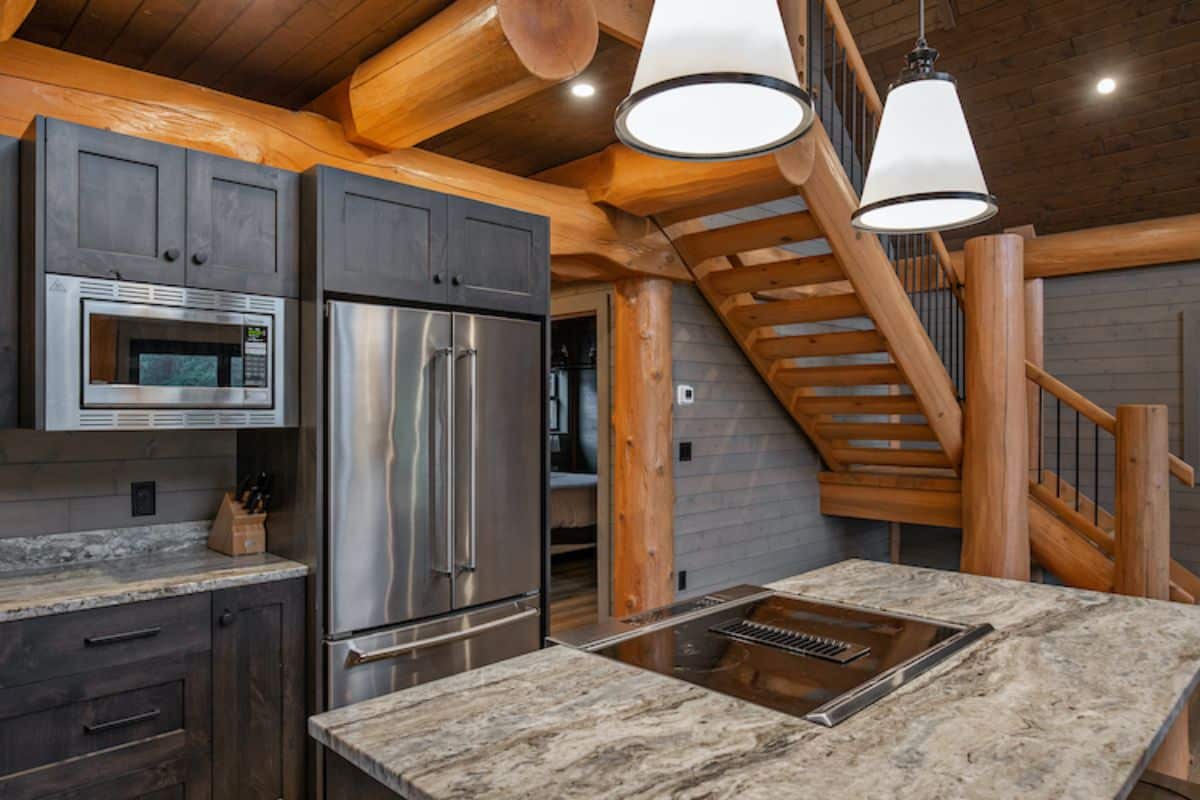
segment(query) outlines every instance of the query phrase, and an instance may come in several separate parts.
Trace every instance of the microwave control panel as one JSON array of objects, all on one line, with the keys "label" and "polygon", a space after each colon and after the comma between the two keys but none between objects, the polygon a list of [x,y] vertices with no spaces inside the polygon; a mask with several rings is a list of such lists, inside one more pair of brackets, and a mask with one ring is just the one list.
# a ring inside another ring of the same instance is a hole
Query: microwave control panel
[{"label": "microwave control panel", "polygon": [[243,328],[243,385],[248,388],[266,388],[268,384],[269,352],[269,327],[262,325],[248,325]]}]

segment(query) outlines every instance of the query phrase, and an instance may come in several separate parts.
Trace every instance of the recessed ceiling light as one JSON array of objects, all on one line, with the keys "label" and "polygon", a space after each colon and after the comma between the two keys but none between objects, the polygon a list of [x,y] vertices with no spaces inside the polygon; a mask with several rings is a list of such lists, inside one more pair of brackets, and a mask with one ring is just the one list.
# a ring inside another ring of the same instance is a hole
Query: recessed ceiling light
[{"label": "recessed ceiling light", "polygon": [[1115,79],[1108,77],[1104,77],[1097,83],[1096,88],[1097,92],[1102,95],[1107,95],[1113,93],[1117,87]]},{"label": "recessed ceiling light", "polygon": [[588,98],[594,96],[596,92],[595,87],[589,83],[580,82],[572,85],[571,88],[571,92],[575,97],[582,98]]}]

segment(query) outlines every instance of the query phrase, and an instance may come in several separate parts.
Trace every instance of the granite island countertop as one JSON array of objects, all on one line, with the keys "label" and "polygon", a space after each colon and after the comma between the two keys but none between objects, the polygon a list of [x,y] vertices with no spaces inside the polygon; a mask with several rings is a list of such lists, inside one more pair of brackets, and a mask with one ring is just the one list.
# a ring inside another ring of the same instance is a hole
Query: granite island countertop
[{"label": "granite island countertop", "polygon": [[187,594],[205,592],[308,575],[306,565],[268,554],[230,557],[198,545],[182,550],[0,572],[0,623],[42,616]]},{"label": "granite island countertop", "polygon": [[523,798],[532,795],[560,798],[1079,798],[1125,798],[1196,683],[1200,662],[1200,609],[1190,606],[872,562],[849,561],[772,584],[781,591],[963,623],[991,622],[997,631],[834,728],[827,728],[594,655],[559,646],[317,716],[308,722],[312,737],[409,800],[460,798]]}]

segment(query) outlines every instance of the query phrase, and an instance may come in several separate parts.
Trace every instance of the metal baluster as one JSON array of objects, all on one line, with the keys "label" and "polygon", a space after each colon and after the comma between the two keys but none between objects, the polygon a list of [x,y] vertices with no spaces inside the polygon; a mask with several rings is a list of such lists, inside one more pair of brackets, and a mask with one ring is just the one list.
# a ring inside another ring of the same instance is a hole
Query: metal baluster
[{"label": "metal baluster", "polygon": [[851,128],[847,127],[853,122],[847,117],[849,104],[850,82],[853,78],[853,74],[849,69],[847,52],[843,49],[842,70],[842,93],[841,97],[842,117],[842,123],[839,127],[839,136],[842,141],[842,147],[838,150],[844,169],[847,162],[846,152],[848,148]]},{"label": "metal baluster", "polygon": [[1080,497],[1082,486],[1080,479],[1080,429],[1081,425],[1080,414],[1078,410],[1075,410],[1075,475],[1074,479],[1075,493],[1075,510],[1078,512],[1080,508]]},{"label": "metal baluster", "polygon": [[1056,481],[1056,496],[1061,497],[1061,442],[1062,438],[1061,429],[1061,399],[1056,396],[1056,433],[1055,437],[1056,445],[1056,457],[1055,461],[1056,465],[1055,473]]},{"label": "metal baluster", "polygon": [[1037,481],[1039,484],[1043,483],[1044,467],[1043,461],[1044,457],[1044,389],[1039,383],[1038,388],[1037,430],[1038,434],[1037,451]]},{"label": "metal baluster", "polygon": [[1094,515],[1094,523],[1098,528],[1099,516],[1100,489],[1099,485],[1100,473],[1099,469],[1100,459],[1100,430],[1099,426],[1093,422],[1094,432],[1094,493],[1093,497]]}]

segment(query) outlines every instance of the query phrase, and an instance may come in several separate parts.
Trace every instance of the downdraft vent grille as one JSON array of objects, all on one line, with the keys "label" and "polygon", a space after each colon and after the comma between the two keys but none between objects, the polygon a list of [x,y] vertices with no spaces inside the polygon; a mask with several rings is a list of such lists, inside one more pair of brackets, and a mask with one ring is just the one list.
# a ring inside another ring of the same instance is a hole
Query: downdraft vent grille
[{"label": "downdraft vent grille", "polygon": [[713,632],[738,640],[844,664],[870,652],[867,647],[834,639],[805,634],[770,625],[742,620],[734,620],[711,628]]}]

